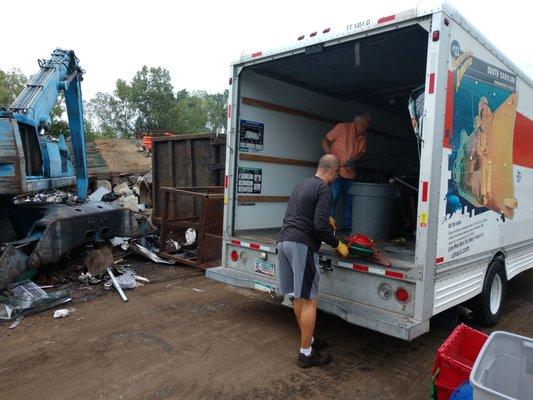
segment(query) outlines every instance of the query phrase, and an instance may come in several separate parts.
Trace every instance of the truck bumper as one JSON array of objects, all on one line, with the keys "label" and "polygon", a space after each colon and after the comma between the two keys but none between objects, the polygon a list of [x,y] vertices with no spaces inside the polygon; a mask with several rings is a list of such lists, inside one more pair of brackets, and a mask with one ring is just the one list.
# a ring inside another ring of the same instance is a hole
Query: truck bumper
[{"label": "truck bumper", "polygon": [[[423,321],[418,321],[413,318],[356,302],[321,293],[319,298],[318,309],[337,316],[353,324],[370,329],[408,341],[412,340],[429,330],[429,320]],[[259,278],[254,274],[225,267],[216,267],[206,270],[206,277],[220,282],[239,287],[269,291],[276,291],[277,281],[266,277]],[[292,299],[289,293],[285,298],[283,304],[292,307]]]}]

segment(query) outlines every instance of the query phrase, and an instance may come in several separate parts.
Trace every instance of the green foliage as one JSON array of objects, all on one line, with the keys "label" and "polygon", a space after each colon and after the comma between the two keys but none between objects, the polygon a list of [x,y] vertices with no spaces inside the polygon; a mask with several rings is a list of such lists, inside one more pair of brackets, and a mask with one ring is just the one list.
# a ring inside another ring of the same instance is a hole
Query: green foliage
[{"label": "green foliage", "polygon": [[[121,79],[117,80],[115,89],[112,94],[99,92],[89,101],[84,104],[86,138],[98,137],[130,137],[137,133],[156,131],[168,131],[180,133],[222,133],[226,132],[226,105],[228,91],[212,94],[202,91],[189,92],[184,89],[176,92],[172,84],[169,71],[163,68],[143,66],[129,82]],[[9,107],[30,79],[17,69],[10,72],[0,71],[0,106]],[[51,114],[52,124],[48,134],[56,136],[62,133],[68,136],[69,132],[63,96],[61,94]]]},{"label": "green foliage", "polygon": [[9,108],[14,101],[18,95],[23,89],[28,80],[28,79],[22,72],[17,69],[14,69],[10,72],[5,72],[0,69],[0,107]]},{"label": "green foliage", "polygon": [[227,92],[214,94],[209,94],[203,91],[189,93],[186,89],[175,93],[168,70],[160,67],[154,68],[144,67],[137,72],[129,83],[121,79],[117,80],[113,94],[99,93],[87,103],[86,112],[94,128],[96,135],[111,137],[128,137],[136,133],[141,133],[164,130],[181,133],[226,132],[226,104]]}]

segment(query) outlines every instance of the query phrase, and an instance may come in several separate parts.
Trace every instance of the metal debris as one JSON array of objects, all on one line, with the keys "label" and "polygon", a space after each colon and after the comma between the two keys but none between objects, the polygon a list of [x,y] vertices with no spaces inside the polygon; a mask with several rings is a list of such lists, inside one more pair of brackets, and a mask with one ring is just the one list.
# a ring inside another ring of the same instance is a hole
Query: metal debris
[{"label": "metal debris", "polygon": [[108,273],[115,288],[119,293],[121,297],[124,302],[127,302],[128,300],[120,285],[114,275],[111,269],[112,268],[107,268],[107,273]]},{"label": "metal debris", "polygon": [[39,312],[67,302],[71,300],[70,291],[64,289],[51,292],[46,292],[40,288],[34,283],[28,280],[18,283],[11,287],[7,296],[0,296],[0,319],[6,320],[10,320],[14,318]]},{"label": "metal debris", "polygon": [[13,323],[9,326],[9,329],[15,329],[20,323],[23,319],[24,318],[23,316],[19,316],[19,317],[15,319]]}]

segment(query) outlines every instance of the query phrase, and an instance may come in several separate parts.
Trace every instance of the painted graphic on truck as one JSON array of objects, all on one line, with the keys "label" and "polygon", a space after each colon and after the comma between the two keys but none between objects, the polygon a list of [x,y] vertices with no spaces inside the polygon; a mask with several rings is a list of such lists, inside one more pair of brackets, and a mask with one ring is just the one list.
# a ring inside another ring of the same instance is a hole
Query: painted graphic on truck
[{"label": "painted graphic on truck", "polygon": [[442,200],[436,266],[494,249],[507,244],[519,242],[531,237],[529,221],[533,221],[530,211],[532,207],[533,173],[533,123],[529,88],[480,46],[474,43],[472,48],[463,49],[457,40],[452,40],[446,92],[446,105],[443,141],[443,163],[445,176],[441,186]]},{"label": "painted graphic on truck", "polygon": [[518,95],[516,91],[516,76],[484,61],[475,57],[470,51],[463,51],[457,41],[453,41],[451,47],[453,87],[453,129],[449,143],[452,150],[449,162],[449,168],[451,172],[447,197],[447,211],[451,213],[461,210],[478,214],[491,210],[511,219],[518,204],[514,194],[513,171],[513,136]]}]

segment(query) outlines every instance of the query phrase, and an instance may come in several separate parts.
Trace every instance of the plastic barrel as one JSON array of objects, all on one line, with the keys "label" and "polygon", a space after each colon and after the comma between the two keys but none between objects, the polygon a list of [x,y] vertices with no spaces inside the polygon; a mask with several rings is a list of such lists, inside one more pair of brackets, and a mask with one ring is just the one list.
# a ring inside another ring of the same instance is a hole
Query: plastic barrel
[{"label": "plastic barrel", "polygon": [[393,185],[385,184],[363,183],[357,182],[351,184],[348,192],[353,196],[352,199],[353,208],[352,213],[352,232],[364,234],[375,240],[388,240],[390,230],[391,214],[394,200],[396,193],[396,187]]}]

